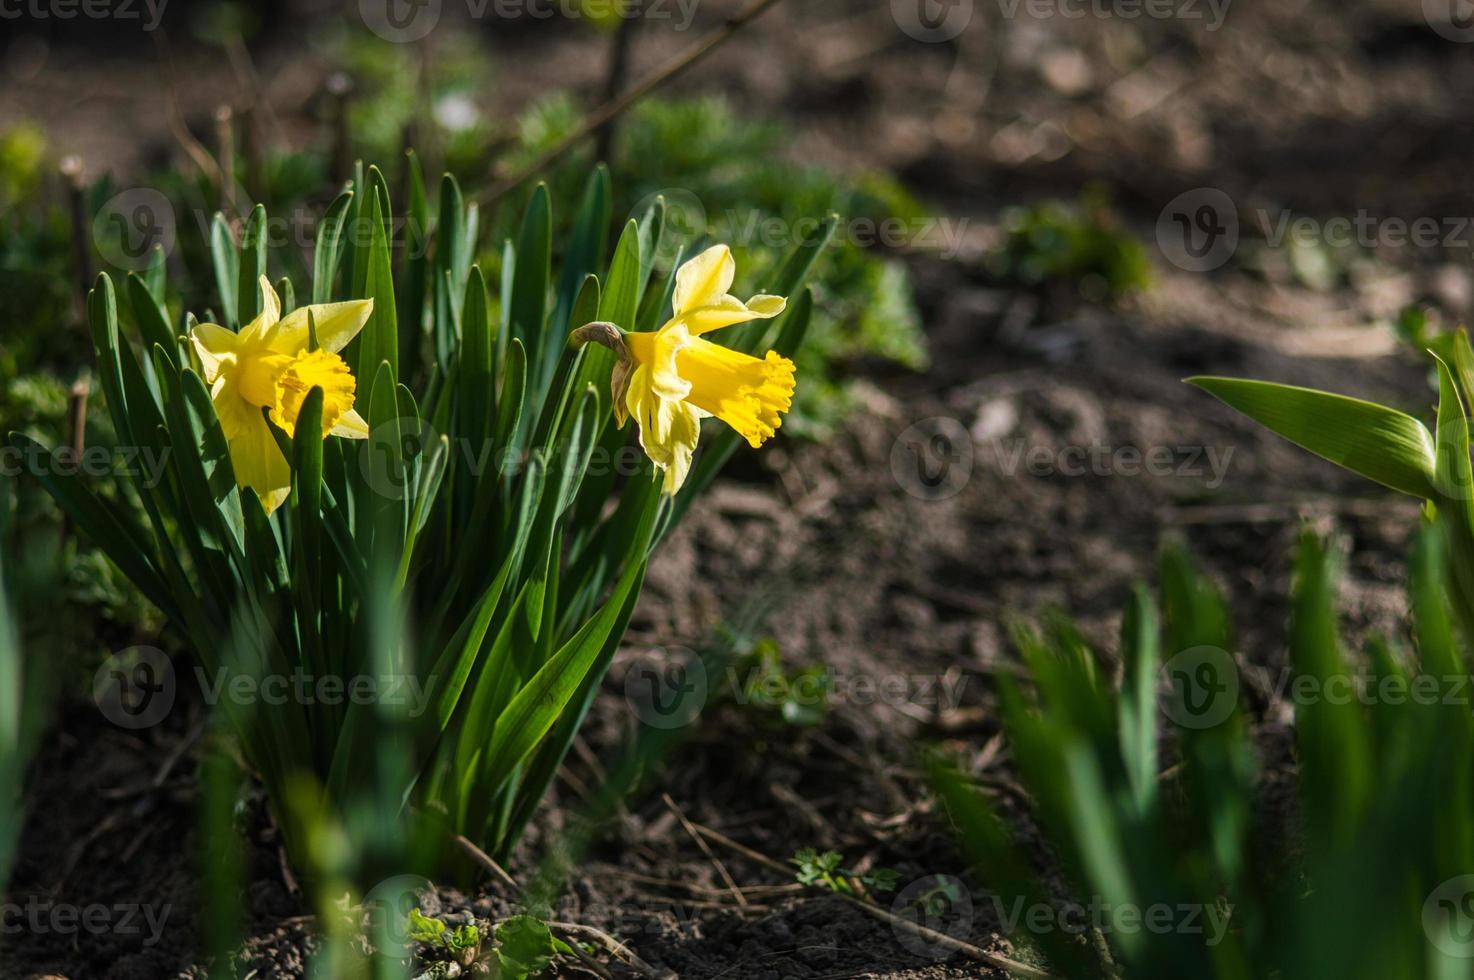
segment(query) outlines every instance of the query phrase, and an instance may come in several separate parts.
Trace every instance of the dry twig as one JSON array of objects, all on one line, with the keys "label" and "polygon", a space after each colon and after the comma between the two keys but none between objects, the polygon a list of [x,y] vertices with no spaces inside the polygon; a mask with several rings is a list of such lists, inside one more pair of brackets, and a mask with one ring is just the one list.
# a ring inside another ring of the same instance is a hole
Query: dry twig
[{"label": "dry twig", "polygon": [[714,853],[706,842],[697,831],[695,825],[690,821],[668,793],[663,793],[662,798],[698,846],[715,867],[723,881],[741,906],[748,906],[747,900],[724,864]]}]

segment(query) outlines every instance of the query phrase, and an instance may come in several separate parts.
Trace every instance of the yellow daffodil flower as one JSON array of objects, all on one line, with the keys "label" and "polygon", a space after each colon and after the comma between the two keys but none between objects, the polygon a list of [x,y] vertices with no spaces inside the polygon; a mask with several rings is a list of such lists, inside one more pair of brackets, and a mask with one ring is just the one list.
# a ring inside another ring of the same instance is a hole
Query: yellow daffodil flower
[{"label": "yellow daffodil flower", "polygon": [[664,475],[663,492],[674,495],[686,479],[698,441],[700,420],[713,415],[732,427],[755,449],[774,434],[791,405],[795,384],[793,362],[771,350],[762,359],[706,341],[702,335],[731,325],[779,316],[787,306],[785,298],[761,294],[744,303],[728,293],[735,277],[735,262],[727,245],[713,247],[679,267],[673,301],[673,318],[655,332],[590,331],[578,339],[602,342],[622,354],[613,376],[614,411],[621,428],[632,415],[638,424],[641,447]]},{"label": "yellow daffodil flower", "polygon": [[[191,332],[192,343],[211,389],[213,404],[229,446],[232,464],[239,486],[254,488],[269,515],[290,493],[291,471],[261,411],[268,409],[272,422],[294,436],[297,418],[306,396],[314,386],[323,388],[323,434],[359,439],[368,437],[368,424],[353,408],[357,383],[345,361],[337,355],[362,329],[373,311],[372,299],[303,307],[282,318],[279,296],[265,277],[259,281],[263,300],[261,314],[238,333],[216,324],[197,324]],[[310,351],[309,314],[312,319],[320,348]]]}]

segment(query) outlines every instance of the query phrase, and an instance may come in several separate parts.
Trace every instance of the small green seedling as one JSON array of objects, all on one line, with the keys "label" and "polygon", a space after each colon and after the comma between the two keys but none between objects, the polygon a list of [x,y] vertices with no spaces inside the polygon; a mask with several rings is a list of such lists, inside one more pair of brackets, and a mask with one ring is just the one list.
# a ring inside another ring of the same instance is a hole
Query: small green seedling
[{"label": "small green seedling", "polygon": [[558,954],[574,954],[570,946],[553,936],[547,924],[534,916],[521,915],[505,920],[485,931],[476,925],[463,925],[453,929],[442,921],[425,915],[417,908],[409,912],[407,933],[411,941],[427,946],[436,956],[445,956],[421,975],[422,980],[465,976],[516,980],[541,974],[549,968]]},{"label": "small green seedling", "polygon": [[821,724],[824,719],[831,691],[831,678],[825,666],[814,665],[792,672],[785,670],[779,648],[773,639],[758,641],[744,659],[742,676],[733,678],[734,695],[741,703],[777,713],[786,724],[801,727],[812,727]]},{"label": "small green seedling", "polygon": [[899,880],[898,872],[885,868],[873,869],[864,873],[842,868],[843,856],[836,851],[827,851],[820,853],[813,849],[804,849],[797,852],[789,861],[799,869],[795,876],[799,884],[825,889],[838,894],[856,895],[861,893],[861,889],[856,887],[856,881],[871,891],[889,892],[894,890]]}]

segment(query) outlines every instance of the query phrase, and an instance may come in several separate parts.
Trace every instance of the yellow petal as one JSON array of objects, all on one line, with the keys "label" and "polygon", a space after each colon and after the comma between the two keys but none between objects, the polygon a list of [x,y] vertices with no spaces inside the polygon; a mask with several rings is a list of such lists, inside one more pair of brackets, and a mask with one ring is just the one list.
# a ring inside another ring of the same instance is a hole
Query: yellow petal
[{"label": "yellow petal", "polygon": [[373,300],[369,299],[302,307],[296,310],[279,322],[266,341],[275,352],[296,354],[307,350],[309,343],[308,314],[311,313],[321,349],[330,353],[338,353],[361,332],[373,312]]},{"label": "yellow petal", "polygon": [[645,382],[661,397],[678,400],[685,398],[690,386],[679,374],[676,368],[676,355],[693,340],[680,319],[670,322],[659,331],[630,333],[626,337],[626,347],[635,363],[649,367]]},{"label": "yellow petal", "polygon": [[773,436],[782,423],[781,415],[791,407],[795,384],[793,362],[771,350],[761,359],[699,339],[694,339],[677,355],[677,371],[691,384],[687,402],[727,423],[755,448]]},{"label": "yellow petal", "polygon": [[275,510],[289,496],[291,480],[290,468],[259,409],[238,396],[230,383],[216,388],[214,403],[229,448],[232,465],[239,486],[254,488],[268,514]]},{"label": "yellow petal", "polygon": [[241,345],[239,336],[233,331],[215,324],[202,323],[197,325],[190,331],[190,339],[203,368],[206,382],[213,385],[219,377],[225,364],[233,360]]},{"label": "yellow petal", "polygon": [[735,276],[735,261],[728,246],[717,244],[682,265],[677,272],[677,281],[673,299],[673,310],[678,317],[695,308],[717,304],[730,289]]},{"label": "yellow petal", "polygon": [[268,327],[278,322],[281,318],[281,304],[279,296],[268,278],[263,275],[259,278],[259,286],[262,296],[262,309],[259,318],[263,325]]},{"label": "yellow petal", "polygon": [[261,276],[258,281],[262,302],[262,308],[260,314],[243,328],[239,335],[244,344],[254,344],[280,321],[280,299],[270,282],[265,276]]},{"label": "yellow petal", "polygon": [[758,294],[747,301],[747,307],[757,318],[766,319],[774,318],[785,311],[787,303],[786,298],[765,294]]},{"label": "yellow petal", "polygon": [[758,319],[770,319],[782,313],[786,307],[786,300],[780,297],[764,295],[756,296],[746,305],[728,294],[720,298],[718,302],[690,310],[678,317],[692,335],[697,336],[725,327]]},{"label": "yellow petal", "polygon": [[639,365],[631,376],[626,406],[639,425],[640,445],[655,465],[664,472],[663,493],[670,494],[677,492],[687,477],[698,441],[702,414],[696,407],[680,400],[661,397],[652,386],[651,370],[648,365]]},{"label": "yellow petal", "polygon": [[350,409],[338,419],[337,423],[331,430],[329,434],[337,437],[355,439],[367,439],[369,434],[369,426],[356,410]]}]

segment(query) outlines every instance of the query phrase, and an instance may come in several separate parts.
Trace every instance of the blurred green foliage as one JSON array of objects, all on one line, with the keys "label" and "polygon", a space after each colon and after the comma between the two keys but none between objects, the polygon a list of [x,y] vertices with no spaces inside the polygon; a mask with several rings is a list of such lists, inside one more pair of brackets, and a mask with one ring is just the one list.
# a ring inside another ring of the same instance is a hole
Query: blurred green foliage
[{"label": "blurred green foliage", "polygon": [[[1085,977],[1313,977],[1364,978],[1467,977],[1474,948],[1474,719],[1469,712],[1467,647],[1458,641],[1445,597],[1444,528],[1427,526],[1411,561],[1412,652],[1379,637],[1358,660],[1346,656],[1334,607],[1339,555],[1307,531],[1298,553],[1288,668],[1281,693],[1294,705],[1298,799],[1259,781],[1258,744],[1243,701],[1251,689],[1235,664],[1227,605],[1178,549],[1167,552],[1161,568],[1161,613],[1149,592],[1139,589],[1123,620],[1119,675],[1064,622],[1043,633],[1017,632],[1029,682],[1002,680],[1003,718],[1013,758],[1058,868],[1033,868],[999,809],[956,772],[939,766],[938,783],[984,886],[993,892],[1014,937],[1040,952],[1059,976]],[[1059,927],[1062,908],[1085,916],[1090,943]]]},{"label": "blurred green foliage", "polygon": [[22,122],[0,135],[0,202],[13,202],[28,197],[39,187],[46,146],[44,134],[38,126],[29,122]]},{"label": "blurred green foliage", "polygon": [[773,638],[764,638],[753,644],[751,649],[736,661],[729,676],[730,697],[737,703],[773,716],[788,725],[799,727],[814,727],[824,722],[832,692],[832,681],[828,668],[822,664],[811,664],[792,671],[785,668],[780,647]]},{"label": "blurred green foliage", "polygon": [[1004,242],[987,260],[992,272],[1001,278],[1027,285],[1072,283],[1084,299],[1094,302],[1114,301],[1147,289],[1151,285],[1150,264],[1143,244],[1121,226],[1111,208],[1108,194],[1100,187],[1088,188],[1076,204],[1049,202],[1013,209],[1004,214]]},{"label": "blurred green foliage", "polygon": [[[0,134],[0,322],[6,324],[0,338],[0,421],[5,429],[50,438],[67,431],[69,391],[92,357],[86,330],[77,322],[73,293],[78,280],[68,218],[57,194],[48,196],[44,175],[45,143],[33,125],[22,124]],[[10,587],[28,614],[17,627],[26,645],[67,655],[96,649],[101,633],[126,636],[159,622],[132,586],[97,551],[64,530],[61,512],[37,483],[21,471],[24,462],[6,456],[0,476],[13,479],[13,492],[0,499],[0,522],[10,527],[5,554]],[[112,448],[117,442],[99,392],[93,394],[86,422],[84,445]],[[99,183],[87,193],[87,206],[97,208],[108,188]],[[76,603],[95,611],[98,619],[61,613]]]}]

